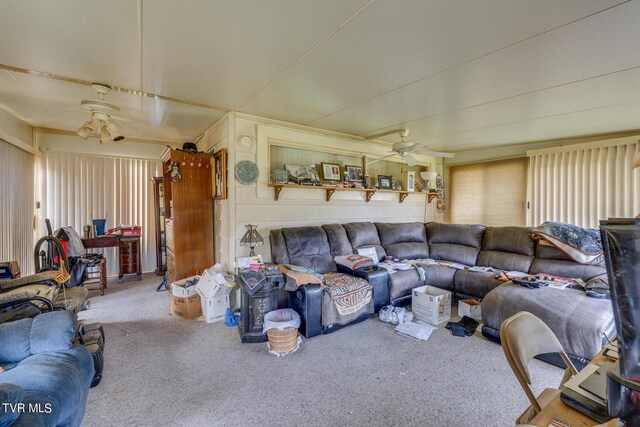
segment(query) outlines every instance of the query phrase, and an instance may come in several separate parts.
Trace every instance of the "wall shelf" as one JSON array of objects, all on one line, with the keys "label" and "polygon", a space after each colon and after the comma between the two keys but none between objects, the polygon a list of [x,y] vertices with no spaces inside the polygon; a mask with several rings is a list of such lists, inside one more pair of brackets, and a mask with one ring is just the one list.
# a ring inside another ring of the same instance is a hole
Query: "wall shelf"
[{"label": "wall shelf", "polygon": [[333,194],[337,191],[346,191],[365,192],[366,203],[370,201],[374,194],[379,193],[391,193],[399,195],[399,203],[402,203],[409,194],[414,194],[427,195],[429,204],[432,200],[437,197],[438,193],[436,192],[430,192],[426,193],[422,192],[415,192],[391,190],[367,189],[362,189],[338,187],[322,185],[320,186],[316,186],[292,184],[269,184],[269,187],[274,187],[274,201],[278,201],[281,191],[285,188],[291,188],[309,190],[324,190],[326,195],[326,202],[330,201]]}]

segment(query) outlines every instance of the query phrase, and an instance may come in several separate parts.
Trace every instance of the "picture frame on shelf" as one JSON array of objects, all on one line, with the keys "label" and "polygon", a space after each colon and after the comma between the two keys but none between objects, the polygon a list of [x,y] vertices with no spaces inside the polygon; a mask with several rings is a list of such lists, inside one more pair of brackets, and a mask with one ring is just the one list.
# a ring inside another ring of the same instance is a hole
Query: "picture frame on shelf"
[{"label": "picture frame on shelf", "polygon": [[363,174],[363,168],[358,166],[345,165],[345,168],[348,175],[348,181],[351,182],[358,182],[362,183],[364,179]]},{"label": "picture frame on shelf", "polygon": [[288,171],[283,169],[277,169],[275,170],[274,171],[274,175],[273,179],[275,184],[287,184],[289,175]]},{"label": "picture frame on shelf", "polygon": [[340,173],[340,166],[336,164],[327,163],[321,162],[321,166],[323,178],[324,180],[333,181],[342,181],[342,177]]},{"label": "picture frame on shelf", "polygon": [[287,173],[287,182],[290,176],[293,181],[298,184],[315,184],[319,183],[319,177],[314,165],[305,166],[294,164],[285,164],[285,169]]},{"label": "picture frame on shelf", "polygon": [[213,200],[224,200],[228,198],[227,193],[227,151],[223,148],[214,153],[213,158]]},{"label": "picture frame on shelf", "polygon": [[379,189],[384,190],[393,190],[393,177],[389,175],[377,175],[377,181]]},{"label": "picture frame on shelf", "polygon": [[415,178],[416,172],[414,171],[410,171],[406,172],[406,191],[410,191],[411,192],[416,191],[416,183]]}]

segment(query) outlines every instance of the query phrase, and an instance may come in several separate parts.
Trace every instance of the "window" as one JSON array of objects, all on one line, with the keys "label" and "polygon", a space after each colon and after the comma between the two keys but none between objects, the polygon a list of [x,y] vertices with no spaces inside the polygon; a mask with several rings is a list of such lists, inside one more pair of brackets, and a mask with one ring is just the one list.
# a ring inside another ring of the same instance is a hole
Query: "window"
[{"label": "window", "polygon": [[537,150],[528,152],[530,159],[529,176],[531,199],[530,221],[532,226],[547,221],[557,221],[571,223],[584,227],[597,228],[600,220],[612,217],[633,217],[640,212],[640,169],[633,169],[633,159],[636,152],[640,147],[637,136],[548,149]]},{"label": "window", "polygon": [[34,245],[33,227],[34,219],[34,155],[27,152],[7,142],[0,140],[0,207],[0,261],[18,261],[22,276],[34,273],[33,257]]},{"label": "window", "polygon": [[451,193],[450,212],[450,223],[476,223],[495,226],[524,226],[526,221],[526,211],[525,206],[526,198],[527,158],[512,159],[456,166],[452,166],[450,170]]}]

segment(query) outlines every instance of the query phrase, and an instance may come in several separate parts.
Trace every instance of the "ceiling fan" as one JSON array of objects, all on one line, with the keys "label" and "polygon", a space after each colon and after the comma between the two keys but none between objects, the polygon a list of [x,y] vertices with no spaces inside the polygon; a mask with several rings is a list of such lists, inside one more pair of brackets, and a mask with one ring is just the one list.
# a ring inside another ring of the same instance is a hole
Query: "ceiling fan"
[{"label": "ceiling fan", "polygon": [[393,144],[390,154],[368,162],[368,165],[390,157],[398,156],[404,160],[409,166],[413,166],[417,164],[417,160],[411,155],[426,155],[430,156],[451,158],[456,155],[453,153],[428,150],[428,146],[420,143],[405,142],[405,137],[407,137],[409,133],[409,129],[398,129],[372,136],[365,138],[368,140],[376,139],[385,136],[395,134],[399,134],[401,138],[401,142]]},{"label": "ceiling fan", "polygon": [[99,136],[100,143],[111,140],[116,141],[124,140],[125,137],[115,124],[111,120],[129,121],[116,115],[120,112],[120,108],[114,104],[104,100],[104,96],[108,94],[111,88],[103,84],[93,83],[92,86],[98,94],[101,99],[86,99],[81,101],[81,106],[86,110],[90,111],[91,115],[91,119],[85,122],[76,132],[79,136],[86,139],[90,136]]}]

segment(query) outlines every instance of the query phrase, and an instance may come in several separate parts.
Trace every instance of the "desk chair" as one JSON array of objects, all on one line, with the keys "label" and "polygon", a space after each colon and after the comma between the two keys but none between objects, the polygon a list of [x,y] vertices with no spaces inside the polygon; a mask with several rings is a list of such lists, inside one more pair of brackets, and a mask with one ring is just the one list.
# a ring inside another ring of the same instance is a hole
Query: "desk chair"
[{"label": "desk chair", "polygon": [[[516,424],[526,424],[549,403],[553,400],[568,379],[575,375],[577,371],[554,334],[548,326],[533,314],[523,311],[512,316],[503,322],[500,329],[500,336],[503,349],[510,366],[532,405],[517,419]],[[560,384],[560,389],[547,388],[536,398],[529,386],[532,384],[528,367],[529,363],[535,356],[548,353],[559,353],[561,357],[568,367]]]}]

